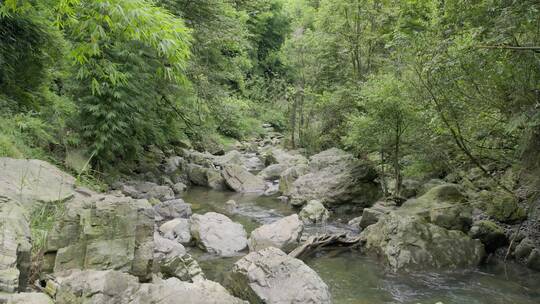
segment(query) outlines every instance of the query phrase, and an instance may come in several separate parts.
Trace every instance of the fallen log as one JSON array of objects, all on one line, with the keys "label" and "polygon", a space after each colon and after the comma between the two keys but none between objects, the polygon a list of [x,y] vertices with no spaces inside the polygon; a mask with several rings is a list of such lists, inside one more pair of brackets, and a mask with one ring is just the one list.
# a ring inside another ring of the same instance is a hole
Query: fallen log
[{"label": "fallen log", "polygon": [[296,258],[304,257],[319,250],[323,248],[334,247],[353,247],[359,244],[360,240],[360,236],[351,236],[348,234],[345,233],[341,234],[325,234],[312,236],[307,239],[304,243],[289,253],[289,256]]}]

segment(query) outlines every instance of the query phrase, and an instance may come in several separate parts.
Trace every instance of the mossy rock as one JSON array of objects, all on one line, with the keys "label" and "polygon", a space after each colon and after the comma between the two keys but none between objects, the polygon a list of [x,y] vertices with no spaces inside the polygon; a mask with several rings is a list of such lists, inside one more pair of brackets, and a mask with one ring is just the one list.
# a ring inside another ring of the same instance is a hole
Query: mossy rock
[{"label": "mossy rock", "polygon": [[501,222],[508,223],[512,223],[519,222],[525,220],[527,216],[525,210],[519,206],[516,198],[512,195],[501,191],[496,191],[498,192],[484,193],[478,198],[482,201],[482,205],[489,216],[494,219]]}]

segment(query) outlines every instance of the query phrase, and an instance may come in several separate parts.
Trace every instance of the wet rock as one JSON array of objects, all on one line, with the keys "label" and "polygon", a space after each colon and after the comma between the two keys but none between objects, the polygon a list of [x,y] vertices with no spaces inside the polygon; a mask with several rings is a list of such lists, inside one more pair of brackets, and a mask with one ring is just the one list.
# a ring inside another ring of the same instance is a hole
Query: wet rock
[{"label": "wet rock", "polygon": [[162,273],[166,277],[175,277],[183,281],[196,281],[204,278],[204,273],[196,261],[188,254],[183,246],[177,242],[161,237],[158,233],[154,233],[154,239],[155,243],[154,260],[156,270]]},{"label": "wet rock", "polygon": [[329,217],[329,212],[320,201],[316,200],[311,200],[303,207],[299,214],[300,218],[304,223],[308,224],[325,223]]},{"label": "wet rock", "polygon": [[0,303],[11,304],[55,304],[50,297],[43,293],[31,292],[23,292],[25,293],[9,294],[0,294]]},{"label": "wet rock", "polygon": [[297,178],[302,175],[306,174],[308,170],[308,166],[305,164],[299,164],[301,165],[296,165],[285,170],[280,176],[279,187],[279,191],[285,195],[289,195],[292,188],[292,185]]},{"label": "wet rock", "polygon": [[279,179],[281,175],[287,168],[285,165],[281,164],[272,164],[261,171],[258,175],[261,178],[265,180],[274,180]]},{"label": "wet rock", "polygon": [[168,186],[161,186],[157,184],[152,182],[134,181],[129,181],[122,185],[121,190],[124,195],[129,196],[136,199],[149,199],[153,198],[161,201],[165,201],[174,199],[174,193],[172,189]]},{"label": "wet rock", "polygon": [[30,211],[40,203],[63,201],[71,197],[75,194],[75,178],[68,174],[63,172],[56,167],[46,162],[39,160],[16,159],[10,158],[0,157],[0,195],[11,198],[21,203],[23,207]]},{"label": "wet rock", "polygon": [[279,193],[279,184],[276,182],[268,181],[265,183],[265,187],[266,189],[263,194],[265,196],[270,196],[275,195]]},{"label": "wet rock", "polygon": [[236,201],[232,200],[228,200],[225,204],[230,210],[233,210],[238,207],[238,203],[237,205]]},{"label": "wet rock", "polygon": [[297,245],[303,230],[303,224],[296,213],[287,217],[278,220],[270,224],[263,225],[252,232],[248,243],[250,251],[257,251],[269,247],[275,247],[287,252],[295,248]]},{"label": "wet rock", "polygon": [[180,218],[176,218],[162,224],[159,228],[160,233],[162,233],[164,237],[170,240],[174,240],[179,243],[184,244],[188,244],[191,240],[191,236],[189,223],[189,219]]},{"label": "wet rock", "polygon": [[291,203],[295,205],[301,205],[310,200],[319,199],[330,207],[348,203],[363,207],[368,207],[380,197],[380,188],[375,181],[377,174],[375,169],[368,161],[356,159],[349,154],[334,148],[312,156],[309,166],[309,173],[301,176],[296,179],[287,193],[291,198]]},{"label": "wet rock", "polygon": [[191,205],[185,202],[181,199],[173,199],[175,200],[170,200],[163,202],[157,204],[153,207],[156,213],[155,218],[156,221],[165,221],[178,218],[188,218],[192,215]]},{"label": "wet rock", "polygon": [[211,168],[204,167],[196,164],[188,164],[187,167],[188,177],[191,183],[200,186],[207,187],[211,188],[215,190],[221,190],[225,189],[225,182],[219,171],[215,169]]},{"label": "wet rock", "polygon": [[503,229],[495,223],[491,221],[486,220],[482,220],[474,223],[471,228],[469,232],[469,236],[474,239],[478,239],[485,245],[486,252],[490,253],[495,251],[495,250],[508,244],[508,240],[505,234]]},{"label": "wet rock", "polygon": [[234,222],[224,215],[213,212],[209,212],[203,215],[196,214],[191,217],[190,224],[191,232],[192,236],[200,247],[207,252],[215,254],[219,256],[232,256],[243,250],[247,247],[247,234],[242,225]]},{"label": "wet rock", "polygon": [[428,222],[425,218],[415,215],[410,215],[395,211],[384,216],[375,224],[368,226],[361,234],[365,252],[378,257],[394,270],[405,269],[427,269],[432,268],[451,269],[465,267],[473,267],[479,264],[484,255],[484,249],[482,243],[478,240],[474,240],[462,232],[455,230],[449,230]]},{"label": "wet rock", "polygon": [[153,238],[155,213],[147,200],[138,200],[122,196],[102,195],[92,195],[88,197],[82,197],[66,203],[64,213],[57,218],[55,225],[48,236],[44,258],[46,262],[43,267],[45,272],[58,272],[70,269],[113,269],[128,272],[139,277],[143,280],[148,279],[150,275],[154,249],[154,242]]},{"label": "wet rock", "polygon": [[259,251],[252,252],[234,264],[228,283],[229,288],[235,295],[248,301],[253,304],[260,303],[268,303],[266,304],[279,303],[331,303],[331,296],[327,286],[315,272],[300,260],[290,257],[280,250],[273,247],[269,247]]},{"label": "wet rock", "polygon": [[376,203],[375,203],[373,207],[363,209],[362,215],[358,221],[358,227],[364,229],[369,226],[378,222],[381,217],[386,214],[396,209],[395,203],[389,202],[381,201]]},{"label": "wet rock", "polygon": [[226,183],[230,188],[237,192],[247,193],[256,192],[264,192],[265,188],[265,184],[262,179],[252,174],[244,168],[240,166],[236,165],[228,165],[223,168],[222,173]]},{"label": "wet rock", "polygon": [[31,264],[31,236],[29,222],[29,216],[27,212],[19,202],[6,197],[0,196],[0,291],[7,292],[24,291],[27,285]]}]

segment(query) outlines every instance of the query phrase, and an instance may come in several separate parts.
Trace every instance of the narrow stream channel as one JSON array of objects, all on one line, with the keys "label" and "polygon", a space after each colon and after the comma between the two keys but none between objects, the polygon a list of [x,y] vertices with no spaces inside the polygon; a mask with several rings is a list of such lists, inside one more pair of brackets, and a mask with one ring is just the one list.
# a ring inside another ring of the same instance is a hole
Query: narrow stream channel
[{"label": "narrow stream channel", "polygon": [[[434,271],[430,272],[394,273],[387,270],[370,257],[363,256],[356,251],[347,250],[321,253],[305,262],[317,272],[330,288],[335,304],[419,303],[426,304],[434,304],[438,302],[450,304],[540,304],[540,274],[515,264],[501,265],[486,265],[474,270],[448,272]],[[205,188],[192,188],[182,197],[186,202],[191,203],[194,213],[202,213],[213,211],[225,214],[235,221],[243,224],[248,234],[260,225],[272,222],[295,211],[274,197],[267,197],[209,190]],[[196,256],[209,279],[223,281],[226,273],[240,256],[232,258],[215,258],[195,249],[191,252]],[[331,220],[328,227],[315,227],[310,229],[328,229],[339,225]],[[233,209],[224,203],[232,199],[239,205]]]}]

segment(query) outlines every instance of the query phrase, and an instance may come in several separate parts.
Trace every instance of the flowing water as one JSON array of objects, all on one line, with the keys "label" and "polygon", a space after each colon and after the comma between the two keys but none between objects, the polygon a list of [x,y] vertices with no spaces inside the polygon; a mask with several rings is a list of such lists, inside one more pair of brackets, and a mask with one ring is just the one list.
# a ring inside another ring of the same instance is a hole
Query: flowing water
[{"label": "flowing water", "polygon": [[[447,272],[436,271],[407,273],[394,273],[387,270],[370,257],[362,256],[358,251],[344,250],[336,250],[321,253],[305,262],[317,272],[330,288],[335,304],[413,303],[432,304],[439,302],[450,304],[540,304],[540,272],[534,272],[517,265],[486,265],[474,270]],[[203,213],[213,211],[228,215],[231,219],[244,225],[248,233],[262,224],[269,223],[294,212],[288,205],[281,202],[276,198],[216,191],[200,188],[192,188],[185,194],[184,200],[192,204],[193,213]],[[225,274],[241,256],[230,258],[216,258],[194,249],[192,253],[197,256],[203,269],[209,278],[221,282]],[[339,223],[330,223],[328,227],[317,227],[311,229],[340,229]],[[232,198],[237,202],[237,208],[231,208],[224,203]]]}]

